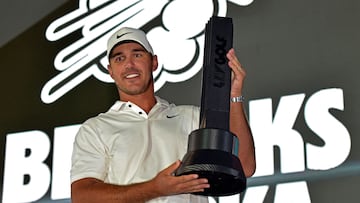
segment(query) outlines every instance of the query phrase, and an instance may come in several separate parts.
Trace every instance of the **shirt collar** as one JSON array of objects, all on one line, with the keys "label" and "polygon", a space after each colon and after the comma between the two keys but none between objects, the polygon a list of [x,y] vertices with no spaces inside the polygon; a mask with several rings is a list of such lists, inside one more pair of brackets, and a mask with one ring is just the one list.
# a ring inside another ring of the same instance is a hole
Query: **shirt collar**
[{"label": "shirt collar", "polygon": [[[131,105],[136,105],[129,101],[126,102],[124,101],[117,100],[110,109],[114,111],[119,111],[123,109],[124,109],[125,106],[130,104]],[[152,110],[155,108],[157,108],[157,106],[161,107],[162,106],[169,106],[169,105],[168,101],[165,100],[157,96],[155,96],[157,102],[154,106]]]}]

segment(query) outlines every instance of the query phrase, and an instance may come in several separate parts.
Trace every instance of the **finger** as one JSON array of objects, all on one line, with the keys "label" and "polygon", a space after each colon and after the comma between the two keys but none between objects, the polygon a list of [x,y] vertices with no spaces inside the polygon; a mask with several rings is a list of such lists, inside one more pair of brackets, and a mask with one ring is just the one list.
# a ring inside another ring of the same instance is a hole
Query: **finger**
[{"label": "finger", "polygon": [[189,192],[202,191],[206,188],[210,188],[210,184],[209,184],[207,179],[201,178],[203,179],[198,179],[189,181],[182,184],[181,186],[185,192],[186,191]]},{"label": "finger", "polygon": [[191,188],[190,192],[203,192],[205,189],[210,188],[210,184],[202,184],[200,185],[195,185],[195,186]]},{"label": "finger", "polygon": [[243,72],[242,66],[240,62],[237,57],[233,48],[232,48],[228,51],[227,56],[228,60],[228,64],[229,66],[232,70],[233,71],[237,73],[239,72]]},{"label": "finger", "polygon": [[178,160],[163,170],[164,173],[168,175],[172,175],[180,165],[182,163]]},{"label": "finger", "polygon": [[235,52],[234,48],[232,48],[228,51],[227,56],[228,60],[234,64],[235,65],[240,65],[240,62],[237,57]]},{"label": "finger", "polygon": [[208,184],[208,180],[205,178],[199,178],[199,175],[195,174],[190,174],[188,175],[184,175],[177,177],[180,179],[179,182],[183,183],[185,186],[190,187],[202,184]]},{"label": "finger", "polygon": [[197,180],[198,181],[200,180],[200,182],[207,182],[207,179],[202,178],[202,179],[199,179],[199,175],[195,174],[187,174],[189,175],[184,175],[178,176],[178,178],[179,182],[183,183],[187,183],[191,184],[191,181],[196,181],[192,184],[195,184]]},{"label": "finger", "polygon": [[193,188],[188,190],[182,193],[191,193],[204,192],[206,188],[207,189],[209,187],[202,187],[200,188]]}]

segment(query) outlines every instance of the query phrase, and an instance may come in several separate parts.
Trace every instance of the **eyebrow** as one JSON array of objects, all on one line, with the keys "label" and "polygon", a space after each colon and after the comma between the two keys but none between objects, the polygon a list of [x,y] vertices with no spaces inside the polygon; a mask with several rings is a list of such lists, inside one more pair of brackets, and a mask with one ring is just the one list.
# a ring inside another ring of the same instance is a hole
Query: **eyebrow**
[{"label": "eyebrow", "polygon": [[[142,47],[140,48],[135,48],[131,50],[132,53],[137,52],[146,52],[144,53],[148,52],[143,48]],[[110,58],[114,58],[115,57],[123,54],[123,52],[115,52],[117,53],[113,53],[110,57]]]}]

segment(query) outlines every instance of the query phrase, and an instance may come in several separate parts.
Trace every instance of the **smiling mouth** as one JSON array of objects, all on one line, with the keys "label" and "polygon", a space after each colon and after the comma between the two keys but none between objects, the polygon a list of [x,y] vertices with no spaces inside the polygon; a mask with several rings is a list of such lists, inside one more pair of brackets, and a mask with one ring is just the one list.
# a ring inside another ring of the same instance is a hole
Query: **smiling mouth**
[{"label": "smiling mouth", "polygon": [[140,75],[137,73],[131,73],[133,74],[129,74],[125,76],[126,79],[130,79],[138,77]]}]

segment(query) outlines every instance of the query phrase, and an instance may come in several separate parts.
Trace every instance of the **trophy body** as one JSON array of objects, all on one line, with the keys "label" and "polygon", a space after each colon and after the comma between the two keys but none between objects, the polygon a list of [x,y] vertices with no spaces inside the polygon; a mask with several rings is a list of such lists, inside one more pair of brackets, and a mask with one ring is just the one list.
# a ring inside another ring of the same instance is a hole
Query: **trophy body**
[{"label": "trophy body", "polygon": [[210,187],[203,192],[193,194],[212,196],[222,196],[235,194],[244,191],[246,187],[246,178],[243,171],[241,163],[238,157],[238,140],[236,136],[229,131],[230,101],[231,77],[231,70],[228,66],[228,62],[226,55],[229,49],[232,48],[233,28],[231,18],[213,16],[206,25],[205,34],[205,45],[203,74],[199,129],[195,130],[189,135],[187,152],[182,161],[181,165],[176,172],[175,175],[196,174],[200,177],[208,179]]}]

